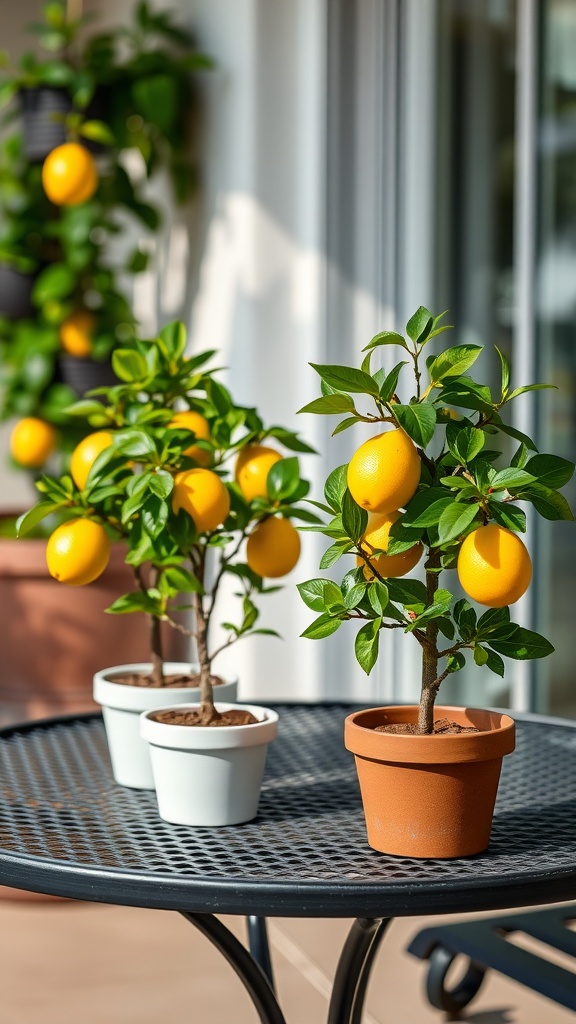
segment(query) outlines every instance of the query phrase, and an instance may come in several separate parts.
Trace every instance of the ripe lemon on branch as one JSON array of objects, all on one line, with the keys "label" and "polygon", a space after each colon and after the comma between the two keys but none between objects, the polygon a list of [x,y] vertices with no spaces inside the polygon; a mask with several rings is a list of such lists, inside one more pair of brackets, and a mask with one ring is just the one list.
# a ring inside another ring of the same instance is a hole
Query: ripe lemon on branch
[{"label": "ripe lemon on branch", "polygon": [[[370,557],[370,563],[380,576],[387,578],[393,578],[402,577],[412,570],[421,559],[423,551],[422,543],[418,542],[411,548],[398,554],[389,555],[385,553]],[[400,513],[396,511],[391,513],[374,516],[362,539],[362,546],[370,552],[379,551],[387,552],[391,527],[400,517]],[[363,572],[366,579],[371,581],[375,578],[374,574],[361,556],[357,556],[357,564],[363,566]]]},{"label": "ripe lemon on branch", "polygon": [[523,542],[517,534],[499,525],[493,523],[480,527],[468,535],[463,542],[458,557],[457,570],[460,583],[467,595],[480,604],[490,607],[499,608],[515,603],[527,590],[532,578],[532,566],[529,554]]},{"label": "ripe lemon on branch", "polygon": [[267,496],[267,478],[269,471],[282,457],[275,449],[262,445],[247,445],[240,453],[236,462],[235,471],[235,478],[246,501],[251,502],[254,498]]},{"label": "ripe lemon on branch", "polygon": [[349,463],[347,475],[347,484],[353,498],[358,505],[370,512],[388,514],[406,506],[417,490],[421,473],[421,460],[413,443],[401,427],[387,431],[368,440],[357,449]]},{"label": "ripe lemon on branch", "polygon": [[181,509],[188,513],[193,520],[197,531],[201,533],[212,531],[222,524],[227,517],[230,509],[230,497],[227,489],[219,476],[211,470],[203,468],[195,468],[178,473],[175,477],[172,504],[173,511],[177,512]]},{"label": "ripe lemon on branch", "polygon": [[56,445],[57,434],[55,428],[50,424],[36,417],[24,417],[13,428],[10,439],[10,450],[15,461],[25,468],[34,469],[40,468],[50,456]]},{"label": "ripe lemon on branch", "polygon": [[45,159],[42,170],[42,182],[47,198],[57,206],[77,206],[89,200],[95,192],[98,185],[98,173],[94,159],[88,150],[78,142],[68,142],[52,150]]},{"label": "ripe lemon on branch", "polygon": [[63,524],[54,531],[47,542],[46,561],[50,575],[60,582],[72,586],[81,586],[91,583],[101,575],[108,563],[110,555],[110,540],[102,525],[86,518],[79,518]]},{"label": "ripe lemon on branch", "polygon": [[[198,439],[205,440],[211,440],[210,429],[208,422],[204,416],[195,410],[183,410],[176,413],[168,425],[171,428],[175,428],[186,429],[192,432]],[[191,445],[183,451],[183,454],[192,458],[202,466],[208,466],[211,461],[211,454],[208,450],[203,449],[196,445]]]},{"label": "ripe lemon on branch", "polygon": [[99,454],[112,444],[112,434],[107,431],[98,431],[89,435],[78,444],[71,457],[70,466],[70,472],[75,483],[79,490],[84,490],[92,466]]},{"label": "ripe lemon on branch", "polygon": [[78,310],[70,315],[62,324],[60,328],[60,341],[62,349],[68,354],[77,358],[87,358],[92,352],[92,336],[95,325],[95,318],[88,310]]},{"label": "ripe lemon on branch", "polygon": [[259,576],[273,578],[284,576],[294,568],[298,561],[300,555],[301,545],[299,533],[288,519],[276,517],[270,517],[260,522],[248,538],[247,545],[247,561],[249,568]]}]

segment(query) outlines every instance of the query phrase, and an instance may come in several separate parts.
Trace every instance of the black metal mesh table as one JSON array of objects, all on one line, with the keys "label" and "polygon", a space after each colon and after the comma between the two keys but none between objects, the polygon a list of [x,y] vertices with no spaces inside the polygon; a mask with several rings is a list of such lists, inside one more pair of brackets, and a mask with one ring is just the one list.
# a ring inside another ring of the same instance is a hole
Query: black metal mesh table
[{"label": "black metal mesh table", "polygon": [[[334,705],[280,705],[280,733],[270,750],[258,819],[245,825],[214,829],[197,829],[165,823],[158,817],[154,794],[121,788],[112,779],[102,721],[97,714],[0,729],[0,882],[27,889],[87,900],[178,910],[209,935],[240,970],[222,934],[209,933],[208,920],[213,913],[290,916],[359,917],[339,967],[330,1022],[359,1021],[369,967],[387,919],[401,915],[496,909],[576,898],[576,727],[566,722],[517,715],[517,752],[505,759],[490,848],[485,854],[458,860],[413,860],[380,854],[368,848],[353,760],[342,744],[343,721],[351,706]],[[282,1021],[280,1010],[266,1003],[267,994],[251,992],[263,1021]],[[347,1006],[344,989],[357,968],[357,978]]]}]

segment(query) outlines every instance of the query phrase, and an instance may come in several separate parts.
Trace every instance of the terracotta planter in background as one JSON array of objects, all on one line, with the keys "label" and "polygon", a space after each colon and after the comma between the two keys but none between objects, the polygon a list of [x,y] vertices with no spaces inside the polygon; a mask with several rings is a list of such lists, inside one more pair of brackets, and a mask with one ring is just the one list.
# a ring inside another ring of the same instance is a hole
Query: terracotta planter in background
[{"label": "terracotta planter in background", "polygon": [[[49,576],[45,561],[45,540],[0,540],[0,721],[4,724],[35,718],[98,709],[92,700],[92,680],[95,672],[104,665],[146,660],[149,649],[148,622],[144,614],[108,615],[103,612],[119,595],[134,589],[133,573],[124,563],[123,545],[113,545],[109,566],[98,580],[86,587],[70,587],[59,584]],[[189,639],[168,626],[164,634],[167,660],[189,661]]]},{"label": "terracotta planter in background", "polygon": [[463,726],[474,726],[482,732],[450,735],[414,736],[375,732],[376,726],[417,721],[418,706],[392,706],[364,710],[350,715],[345,721],[345,745],[355,756],[365,814],[369,845],[381,852],[414,858],[455,858],[479,853],[488,847],[494,807],[503,757],[515,748],[515,729],[513,720],[507,715],[490,711],[447,706],[435,708],[435,719],[447,718]]}]

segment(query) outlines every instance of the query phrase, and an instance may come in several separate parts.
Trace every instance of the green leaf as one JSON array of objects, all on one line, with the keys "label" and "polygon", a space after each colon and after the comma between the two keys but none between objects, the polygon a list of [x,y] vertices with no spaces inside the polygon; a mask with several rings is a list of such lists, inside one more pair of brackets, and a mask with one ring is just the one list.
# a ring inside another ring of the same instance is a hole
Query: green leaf
[{"label": "green leaf", "polygon": [[507,635],[514,627],[510,622],[510,609],[506,606],[502,608],[490,608],[487,612],[483,613],[478,622],[478,630],[487,635],[496,630],[500,636],[501,630],[505,630],[501,635]]},{"label": "green leaf", "polygon": [[540,454],[532,457],[525,466],[526,472],[532,475],[540,484],[552,489],[563,487],[572,478],[575,468],[574,464],[568,460],[550,454]]},{"label": "green leaf", "polygon": [[501,387],[502,397],[504,398],[508,390],[510,379],[510,365],[508,360],[506,357],[496,345],[495,348],[500,359],[501,365]]},{"label": "green leaf", "polygon": [[392,413],[399,424],[413,441],[423,448],[429,443],[434,435],[436,423],[436,412],[432,404],[424,402],[413,405],[394,404],[391,408]]},{"label": "green leaf", "polygon": [[[529,450],[525,444],[522,442],[511,460],[511,466],[515,468],[525,468],[529,455]],[[537,472],[532,474],[536,477],[538,476]]]},{"label": "green leaf", "polygon": [[397,386],[400,373],[403,366],[408,364],[404,361],[398,363],[386,377],[380,387],[380,400],[385,403],[389,402],[395,393]]},{"label": "green leaf", "polygon": [[443,404],[453,405],[459,408],[472,409],[484,412],[490,415],[495,423],[496,422],[490,390],[487,386],[479,385],[469,377],[463,376],[455,380],[448,378],[448,382],[442,389],[437,401]]},{"label": "green leaf", "polygon": [[390,331],[383,331],[375,335],[362,351],[368,351],[380,346],[391,345],[396,345],[408,350],[408,347],[404,338],[398,333]]},{"label": "green leaf", "polygon": [[297,585],[297,588],[304,603],[310,608],[315,611],[324,612],[329,605],[343,602],[343,597],[340,588],[332,581],[320,578],[316,578]]},{"label": "green leaf", "polygon": [[387,580],[387,584],[389,595],[391,600],[409,607],[419,604],[425,606],[427,599],[427,592],[426,587],[421,581],[401,578],[396,578]]},{"label": "green leaf", "polygon": [[148,497],[142,508],[141,514],[143,526],[146,532],[153,540],[157,538],[164,528],[168,519],[169,509],[168,504],[154,495]]},{"label": "green leaf", "polygon": [[497,414],[493,413],[491,415],[491,422],[496,426],[498,430],[522,443],[532,451],[537,451],[537,447],[534,441],[522,432],[511,426],[503,422]]},{"label": "green leaf", "polygon": [[112,146],[116,143],[114,136],[108,125],[102,121],[96,120],[87,120],[80,126],[79,133],[84,137],[92,141],[108,146]]},{"label": "green leaf", "polygon": [[373,377],[356,368],[336,365],[323,365],[311,363],[310,365],[316,370],[323,380],[338,391],[367,394],[378,398],[379,388]]},{"label": "green leaf", "polygon": [[431,312],[421,305],[406,324],[406,332],[412,341],[422,343],[428,335],[433,325],[433,318]]},{"label": "green leaf", "polygon": [[116,349],[112,354],[112,367],[115,374],[121,380],[128,383],[143,381],[148,375],[148,370],[145,358],[138,352],[128,349]]},{"label": "green leaf", "polygon": [[452,674],[464,669],[466,662],[465,656],[460,650],[447,656],[446,662],[448,663],[446,665],[448,672]]},{"label": "green leaf", "polygon": [[484,446],[485,440],[485,436],[482,430],[474,427],[468,426],[459,427],[456,423],[451,422],[447,425],[446,432],[446,439],[448,447],[451,453],[458,462],[467,465],[478,455]]},{"label": "green leaf", "polygon": [[360,666],[368,676],[377,661],[379,646],[379,632],[382,621],[380,617],[378,617],[365,623],[358,632],[355,641],[355,656]]},{"label": "green leaf", "polygon": [[499,675],[500,677],[504,677],[505,671],[505,665],[501,657],[491,650],[486,650],[487,657],[486,666],[495,674]]},{"label": "green leaf", "polygon": [[184,325],[181,321],[173,321],[162,328],[159,334],[159,339],[163,353],[167,359],[177,361],[183,356],[186,348],[186,329]]},{"label": "green leaf", "polygon": [[554,652],[554,648],[548,640],[539,634],[517,625],[511,635],[504,639],[497,639],[491,636],[487,642],[495,650],[506,657],[516,660],[526,660],[539,659],[547,656]]},{"label": "green leaf", "polygon": [[330,473],[326,481],[324,489],[324,495],[327,503],[336,513],[341,511],[343,496],[347,488],[347,478],[348,464],[338,467]]},{"label": "green leaf", "polygon": [[145,612],[149,614],[161,614],[161,603],[159,599],[151,597],[147,593],[135,592],[121,596],[110,606],[106,609],[106,612],[116,614],[122,614],[134,612]]},{"label": "green leaf", "polygon": [[444,510],[448,507],[453,504],[453,497],[446,496],[430,504],[424,511],[414,518],[412,516],[409,524],[413,527],[425,527],[434,526],[438,524]]},{"label": "green leaf", "polygon": [[354,411],[354,403],[349,395],[341,394],[334,394],[321,397],[313,401],[298,411],[300,413],[313,413],[327,415],[339,414]]},{"label": "green leaf", "polygon": [[501,489],[522,488],[532,483],[534,478],[531,474],[524,470],[511,467],[498,471],[490,482],[492,489]]},{"label": "green leaf", "polygon": [[375,579],[368,586],[367,594],[370,605],[377,615],[382,615],[387,607],[389,602],[389,594],[388,587],[380,581]]},{"label": "green leaf", "polygon": [[273,465],[268,472],[266,484],[269,498],[273,501],[281,501],[286,500],[294,495],[300,483],[300,475],[298,457],[288,457],[280,460]]},{"label": "green leaf", "polygon": [[119,431],[114,435],[113,442],[113,450],[115,454],[136,458],[157,453],[153,439],[143,430],[135,429],[129,429],[127,430]]},{"label": "green leaf", "polygon": [[457,502],[452,502],[444,511],[441,516],[438,526],[439,538],[439,543],[444,546],[451,541],[455,540],[466,531],[475,518],[480,508],[477,503],[464,504]]},{"label": "green leaf", "polygon": [[32,530],[48,515],[61,506],[61,504],[50,501],[41,501],[18,518],[16,524],[16,533],[17,537],[24,536]]},{"label": "green leaf", "polygon": [[551,521],[572,521],[574,517],[566,499],[557,491],[535,483],[515,496],[520,500],[529,500],[542,517]]},{"label": "green leaf", "polygon": [[474,653],[473,655],[475,664],[481,667],[486,664],[487,664],[489,655],[487,650],[479,645],[474,646]]},{"label": "green leaf", "polygon": [[506,504],[501,502],[489,501],[488,506],[489,513],[496,523],[508,529],[518,532],[526,532],[526,516],[524,511],[511,504]]},{"label": "green leaf", "polygon": [[160,470],[150,475],[149,484],[149,488],[154,494],[163,499],[168,497],[172,493],[174,486],[174,479],[170,473],[164,470]]},{"label": "green leaf", "polygon": [[450,592],[441,588],[435,593],[432,604],[427,606],[405,629],[409,632],[418,627],[445,615],[449,612],[452,596]]},{"label": "green leaf", "polygon": [[334,436],[353,426],[358,422],[358,416],[353,416],[345,419],[338,424],[332,432],[332,436]]},{"label": "green leaf", "polygon": [[42,306],[51,300],[60,300],[69,296],[76,285],[76,277],[70,268],[63,263],[52,263],[39,274],[36,280],[32,294],[32,299],[35,305]]},{"label": "green leaf", "polygon": [[366,581],[357,584],[347,591],[344,597],[344,606],[347,610],[351,610],[357,607],[361,602],[365,596],[368,585]]},{"label": "green leaf", "polygon": [[316,619],[311,624],[300,636],[311,639],[322,639],[337,631],[342,622],[342,619],[323,614]]},{"label": "green leaf", "polygon": [[459,377],[467,371],[474,363],[482,351],[482,347],[473,345],[460,345],[446,349],[431,362],[428,368],[431,382],[438,384],[447,379]]},{"label": "green leaf", "polygon": [[169,567],[164,574],[171,587],[179,593],[203,593],[203,588],[201,582],[190,572],[182,567],[179,566],[175,567]]},{"label": "green leaf", "polygon": [[319,564],[320,569],[327,569],[332,565],[343,555],[347,553],[352,549],[352,545],[347,541],[339,541],[330,546],[324,553]]},{"label": "green leaf", "polygon": [[556,389],[556,385],[550,384],[532,384],[530,385],[518,387],[507,396],[506,402],[508,402],[522,394],[533,391],[545,389]]},{"label": "green leaf", "polygon": [[347,487],[343,495],[342,506],[342,521],[344,532],[355,542],[359,542],[366,530],[368,523],[368,515],[366,510],[357,505],[352,497]]},{"label": "green leaf", "polygon": [[466,642],[470,641],[475,634],[477,627],[477,618],[475,610],[466,599],[461,599],[454,605],[453,616],[459,630],[460,637]]}]

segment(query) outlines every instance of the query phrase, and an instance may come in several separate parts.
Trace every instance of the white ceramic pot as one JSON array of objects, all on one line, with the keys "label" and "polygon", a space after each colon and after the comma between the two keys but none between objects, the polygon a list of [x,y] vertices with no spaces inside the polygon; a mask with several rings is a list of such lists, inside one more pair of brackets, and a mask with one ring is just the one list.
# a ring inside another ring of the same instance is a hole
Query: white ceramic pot
[{"label": "white ceramic pot", "polygon": [[[143,712],[166,706],[169,701],[173,705],[200,701],[199,687],[137,687],[110,681],[109,677],[151,672],[151,665],[147,663],[137,663],[110,667],[94,674],[93,698],[102,708],[114,779],[119,785],[139,789],[155,789],[148,745],[141,737],[139,716]],[[216,688],[217,694],[227,701],[236,701],[237,679],[228,679]],[[189,663],[168,663],[164,667],[166,675],[186,674],[197,670],[197,666]]]},{"label": "white ceramic pot", "polygon": [[[250,711],[259,722],[244,726],[198,727],[163,724],[152,719],[153,712],[143,713],[140,720],[142,735],[149,744],[160,816],[171,823],[198,826],[224,826],[248,821],[256,817],[268,745],[277,735],[278,715],[273,710],[258,706],[241,704],[235,705],[216,703],[217,711],[224,711],[234,708]],[[196,710],[199,705],[191,705],[185,709]]]}]

